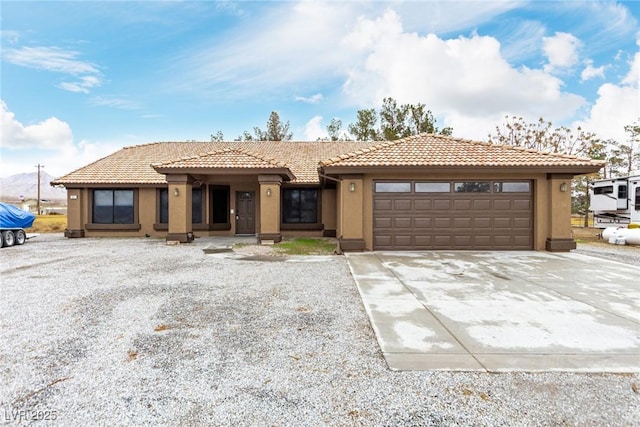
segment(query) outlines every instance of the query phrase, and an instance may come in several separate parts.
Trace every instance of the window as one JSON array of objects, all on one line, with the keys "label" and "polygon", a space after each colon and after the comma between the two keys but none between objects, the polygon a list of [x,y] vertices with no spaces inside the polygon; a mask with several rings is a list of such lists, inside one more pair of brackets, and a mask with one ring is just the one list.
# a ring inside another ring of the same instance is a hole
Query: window
[{"label": "window", "polygon": [[490,192],[491,187],[489,182],[455,182],[454,185],[455,192]]},{"label": "window", "polygon": [[526,182],[494,182],[494,192],[502,192],[506,193],[521,192],[526,192],[526,193],[530,192],[530,183],[525,181]]},{"label": "window", "polygon": [[168,199],[168,189],[161,189],[158,191],[159,199],[159,224],[168,224],[169,220]]},{"label": "window", "polygon": [[229,224],[229,187],[213,187],[211,190],[211,197],[212,209],[211,207],[212,224]]},{"label": "window", "polygon": [[[192,223],[197,224],[202,223],[203,214],[202,203],[202,190],[198,188],[199,189],[192,189]],[[169,194],[168,189],[159,189],[159,224],[168,224],[169,220]]]},{"label": "window", "polygon": [[411,192],[411,182],[375,182],[375,192],[379,193],[390,192],[396,193],[397,192]]},{"label": "window", "polygon": [[415,192],[443,193],[447,193],[451,191],[450,190],[451,184],[447,182],[415,182]]},{"label": "window", "polygon": [[312,224],[318,222],[318,189],[282,189],[282,213],[283,223],[290,224]]},{"label": "window", "polygon": [[203,195],[202,189],[198,188],[194,188],[192,191],[192,224],[198,224],[202,223],[203,213],[202,195]]},{"label": "window", "polygon": [[134,190],[94,190],[93,195],[93,223],[98,224],[134,224]]},{"label": "window", "polygon": [[609,185],[611,186],[594,187],[594,195],[611,194],[613,194],[613,185]]},{"label": "window", "polygon": [[636,187],[635,192],[635,209],[636,211],[640,211],[640,187]]},{"label": "window", "polygon": [[627,185],[619,185],[618,190],[618,199],[625,200],[627,199],[628,195],[627,189]]}]

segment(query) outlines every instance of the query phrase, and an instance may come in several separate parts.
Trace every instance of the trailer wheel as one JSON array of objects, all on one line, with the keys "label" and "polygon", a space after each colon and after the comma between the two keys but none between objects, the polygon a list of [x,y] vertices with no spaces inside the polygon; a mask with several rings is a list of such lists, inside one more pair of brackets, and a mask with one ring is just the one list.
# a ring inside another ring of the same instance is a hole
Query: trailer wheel
[{"label": "trailer wheel", "polygon": [[14,233],[15,237],[15,244],[18,245],[23,245],[26,241],[26,235],[24,231],[25,230],[18,230]]},{"label": "trailer wheel", "polygon": [[8,247],[14,246],[15,242],[15,236],[13,232],[14,231],[8,230],[2,232],[2,240],[3,246]]}]

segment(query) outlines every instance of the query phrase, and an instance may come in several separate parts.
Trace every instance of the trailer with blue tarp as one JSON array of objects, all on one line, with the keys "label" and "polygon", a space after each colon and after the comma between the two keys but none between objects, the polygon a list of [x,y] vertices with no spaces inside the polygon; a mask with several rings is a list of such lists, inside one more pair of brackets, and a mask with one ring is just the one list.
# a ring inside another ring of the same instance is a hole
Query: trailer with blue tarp
[{"label": "trailer with blue tarp", "polygon": [[24,229],[31,227],[36,217],[34,214],[23,210],[13,205],[0,202],[0,247],[6,247],[25,244],[27,237]]}]

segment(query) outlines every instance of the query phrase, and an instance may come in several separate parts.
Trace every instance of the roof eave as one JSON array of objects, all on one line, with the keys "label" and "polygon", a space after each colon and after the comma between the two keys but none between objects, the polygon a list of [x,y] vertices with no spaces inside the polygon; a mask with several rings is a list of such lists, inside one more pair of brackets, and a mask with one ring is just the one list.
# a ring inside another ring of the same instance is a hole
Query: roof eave
[{"label": "roof eave", "polygon": [[296,178],[289,168],[284,167],[282,168],[220,168],[186,168],[166,167],[158,165],[153,165],[153,167],[158,173],[166,175],[171,174],[187,174],[210,175],[260,175],[264,174],[279,175],[286,181],[290,181]]},{"label": "roof eave", "polygon": [[511,173],[515,172],[532,173],[561,173],[579,175],[597,172],[605,165],[595,163],[587,165],[571,165],[523,166],[501,166],[493,165],[489,166],[477,165],[457,165],[417,166],[413,165],[395,166],[323,166],[318,169],[323,174],[328,175],[374,173],[414,173],[418,172],[427,173],[443,173],[476,171],[484,173],[503,173],[507,172]]}]

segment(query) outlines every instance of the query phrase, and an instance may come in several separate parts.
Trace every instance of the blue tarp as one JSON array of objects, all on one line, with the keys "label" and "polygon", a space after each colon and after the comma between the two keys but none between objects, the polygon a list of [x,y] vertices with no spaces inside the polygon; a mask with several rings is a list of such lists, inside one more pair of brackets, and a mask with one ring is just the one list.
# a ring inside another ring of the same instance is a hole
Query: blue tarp
[{"label": "blue tarp", "polygon": [[35,215],[29,212],[22,210],[15,206],[10,204],[0,203],[0,229],[12,229],[27,228],[31,227],[36,217]]}]

